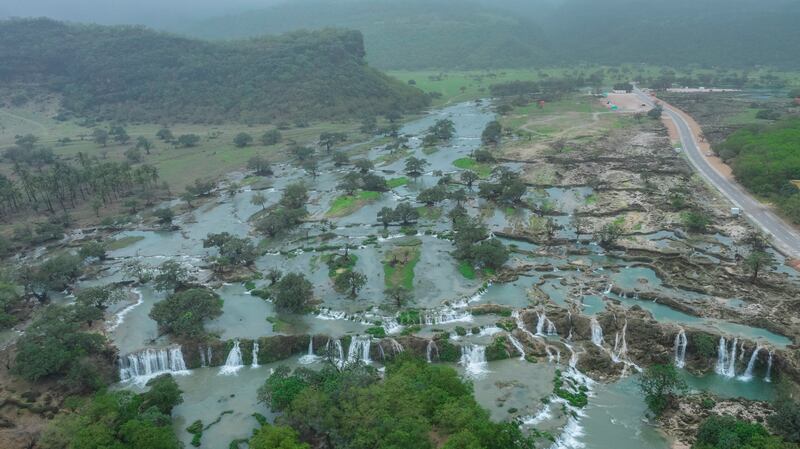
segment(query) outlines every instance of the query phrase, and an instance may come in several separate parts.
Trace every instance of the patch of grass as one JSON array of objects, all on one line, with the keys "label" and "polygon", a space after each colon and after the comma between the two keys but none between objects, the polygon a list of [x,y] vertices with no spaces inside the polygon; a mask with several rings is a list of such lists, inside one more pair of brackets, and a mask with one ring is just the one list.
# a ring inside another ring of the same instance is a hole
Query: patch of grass
[{"label": "patch of grass", "polygon": [[272,324],[272,332],[283,332],[289,328],[290,324],[274,316],[270,316],[265,319]]},{"label": "patch of grass", "polygon": [[387,180],[387,186],[391,189],[392,189],[409,184],[408,183],[408,178],[406,177],[397,177],[399,178],[394,178]]},{"label": "patch of grass", "polygon": [[106,244],[106,250],[111,251],[118,250],[132,245],[144,239],[144,236],[128,236],[122,238],[111,241]]},{"label": "patch of grass", "polygon": [[491,174],[492,170],[492,166],[487,164],[479,163],[473,158],[466,157],[464,158],[460,158],[454,161],[453,164],[455,167],[466,170],[471,170],[475,172],[482,178],[488,178]]},{"label": "patch of grass", "polygon": [[439,219],[442,217],[443,211],[441,207],[433,207],[421,206],[416,209],[422,219],[434,221]]},{"label": "patch of grass", "polygon": [[476,278],[476,273],[472,264],[467,261],[461,261],[458,266],[458,270],[464,278],[472,280]]},{"label": "patch of grass", "polygon": [[354,195],[343,195],[336,198],[333,202],[330,208],[325,215],[329,218],[336,218],[350,215],[365,205],[376,200],[381,196],[381,192],[367,191],[362,191]]},{"label": "patch of grass", "polygon": [[385,278],[385,285],[388,287],[394,287],[399,286],[404,288],[409,291],[413,290],[414,269],[420,258],[421,250],[421,242],[417,239],[409,239],[416,241],[416,244],[398,244],[387,253],[383,262]]},{"label": "patch of grass", "polygon": [[585,199],[585,204],[588,205],[592,205],[597,203],[598,199],[598,198],[597,194],[593,194],[595,193],[588,195]]}]

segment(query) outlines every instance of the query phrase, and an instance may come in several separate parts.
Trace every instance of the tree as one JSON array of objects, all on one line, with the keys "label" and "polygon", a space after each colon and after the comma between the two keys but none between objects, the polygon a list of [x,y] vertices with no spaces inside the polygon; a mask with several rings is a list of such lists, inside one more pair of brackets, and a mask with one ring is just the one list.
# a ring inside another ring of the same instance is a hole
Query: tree
[{"label": "tree", "polygon": [[304,161],[302,165],[304,170],[314,178],[316,178],[318,174],[318,164],[316,160],[312,158]]},{"label": "tree", "polygon": [[455,201],[457,206],[462,206],[467,199],[467,195],[466,191],[462,188],[449,193],[448,196],[450,200]]},{"label": "tree", "polygon": [[412,156],[405,160],[405,173],[416,180],[418,178],[423,174],[425,169],[429,164],[425,159],[416,158]]},{"label": "tree", "polygon": [[447,191],[444,187],[440,186],[434,186],[436,187],[429,188],[422,191],[418,194],[417,201],[421,202],[425,204],[430,207],[434,205],[439,202],[444,201],[447,197]]},{"label": "tree", "polygon": [[295,145],[289,150],[292,154],[298,161],[302,162],[307,160],[314,156],[314,149],[310,147],[303,146],[299,146]]},{"label": "tree", "polygon": [[753,423],[728,416],[712,415],[701,423],[698,429],[695,443],[691,448],[696,449],[790,449],[795,446],[782,442],[779,437],[773,436],[759,423]]},{"label": "tree", "polygon": [[377,218],[379,222],[383,225],[384,229],[388,229],[388,226],[393,222],[395,218],[394,211],[392,208],[384,206],[377,214]]},{"label": "tree", "polygon": [[174,293],[166,299],[155,304],[148,315],[157,322],[160,332],[164,334],[169,334],[182,338],[190,339],[202,337],[205,333],[204,326],[205,321],[219,317],[222,313],[223,300],[214,292],[206,288],[192,288]]},{"label": "tree", "polygon": [[350,172],[345,174],[337,185],[337,189],[343,191],[346,195],[351,196],[357,191],[361,188],[361,177],[358,173],[354,172]]},{"label": "tree", "polygon": [[497,269],[506,263],[509,257],[508,251],[500,240],[494,238],[480,242],[471,248],[470,253],[470,259],[475,263],[480,266],[492,269]]},{"label": "tree", "polygon": [[259,155],[255,155],[248,160],[247,168],[254,170],[255,174],[259,176],[270,176],[274,173],[268,160],[263,157]]},{"label": "tree", "polygon": [[467,217],[468,217],[468,213],[465,207],[461,205],[457,204],[448,212],[448,218],[450,218],[452,224],[455,225],[459,221]]},{"label": "tree", "polygon": [[248,442],[248,449],[310,449],[309,445],[299,441],[297,432],[289,426],[280,426],[265,424],[259,429],[258,429]]},{"label": "tree", "polygon": [[235,146],[239,148],[243,148],[253,143],[253,137],[249,134],[245,132],[240,132],[234,137],[233,142]]},{"label": "tree", "polygon": [[320,134],[319,140],[319,144],[325,147],[326,152],[330,153],[332,147],[338,144],[347,140],[347,134],[340,132],[324,132]]},{"label": "tree", "polygon": [[428,130],[429,133],[434,136],[438,140],[447,140],[451,139],[455,132],[455,126],[453,121],[449,119],[438,119]]},{"label": "tree", "polygon": [[174,138],[174,137],[170,129],[166,128],[162,128],[156,133],[156,137],[163,141],[167,142],[171,142]]},{"label": "tree", "polygon": [[353,164],[362,174],[366,174],[375,167],[371,160],[365,158],[356,160]]},{"label": "tree", "polygon": [[466,184],[471,191],[474,183],[480,179],[479,175],[473,171],[469,170],[464,170],[466,171],[461,172],[460,178],[463,183]]},{"label": "tree", "polygon": [[274,145],[282,141],[282,136],[281,132],[277,129],[273,129],[265,132],[261,137],[261,143],[265,146],[269,146]]},{"label": "tree", "polygon": [[684,226],[691,232],[699,232],[701,233],[706,231],[709,224],[710,224],[710,220],[707,215],[699,212],[694,211],[690,211],[682,214],[681,218]]},{"label": "tree", "polygon": [[174,212],[169,207],[163,207],[165,208],[160,208],[153,211],[153,215],[157,220],[159,224],[165,227],[171,226],[174,216]]},{"label": "tree", "polygon": [[486,126],[482,133],[481,139],[483,144],[486,145],[496,146],[500,143],[502,132],[502,128],[501,124],[497,121],[490,121]]},{"label": "tree", "polygon": [[341,151],[336,151],[335,153],[334,151],[332,158],[336,167],[339,167],[345,165],[349,163],[349,158],[346,153],[345,153]]},{"label": "tree", "polygon": [[602,226],[600,230],[595,232],[595,239],[599,242],[601,246],[607,247],[613,245],[622,234],[623,230],[621,225],[615,222],[611,222],[606,224]]},{"label": "tree", "polygon": [[96,258],[100,260],[105,260],[106,256],[106,245],[99,241],[91,241],[84,244],[79,251],[79,255],[82,259],[86,259],[91,257]]},{"label": "tree", "polygon": [[288,273],[281,278],[274,286],[274,302],[276,309],[282,312],[297,313],[304,312],[309,309],[313,298],[313,286],[305,277],[302,273]]},{"label": "tree", "polygon": [[794,443],[800,443],[800,404],[794,400],[789,392],[783,391],[786,387],[782,385],[776,397],[777,398],[773,404],[775,413],[767,418],[770,427],[787,441]]},{"label": "tree", "polygon": [[763,251],[757,250],[749,253],[747,257],[744,260],[745,269],[751,273],[750,283],[756,284],[758,277],[759,274],[764,268],[769,267],[774,263],[774,258],[770,253]]},{"label": "tree", "polygon": [[589,224],[587,219],[579,215],[577,211],[571,216],[570,223],[576,235],[576,239],[579,240],[581,235],[586,233],[585,231]]},{"label": "tree", "polygon": [[402,202],[396,206],[395,210],[393,215],[395,220],[399,220],[404,227],[416,221],[419,217],[419,212],[410,203],[406,202]]},{"label": "tree", "polygon": [[145,137],[140,135],[137,139],[135,148],[139,150],[144,150],[147,155],[150,155],[150,151],[153,147],[153,145],[151,141]]},{"label": "tree", "polygon": [[126,277],[135,279],[140,284],[144,284],[151,281],[153,277],[154,270],[148,266],[137,260],[128,260],[123,266],[122,270]]},{"label": "tree", "polygon": [[98,287],[90,287],[80,290],[76,297],[76,303],[93,307],[102,311],[105,311],[110,305],[123,300],[125,296],[124,292],[112,286],[100,286]]},{"label": "tree", "polygon": [[274,285],[282,276],[282,271],[276,268],[271,268],[273,269],[270,269],[266,276],[270,281],[270,285]]},{"label": "tree", "polygon": [[192,277],[186,268],[178,262],[170,259],[164,262],[159,266],[153,279],[156,290],[163,291],[176,290],[187,285],[192,279]]},{"label": "tree", "polygon": [[195,134],[183,134],[177,138],[176,142],[179,147],[189,148],[197,146],[201,140],[199,136]]},{"label": "tree", "polygon": [[147,410],[153,407],[166,416],[170,415],[173,408],[183,402],[182,391],[171,374],[163,374],[149,380],[146,384],[151,389],[141,395],[142,403],[141,401],[140,410]]},{"label": "tree", "polygon": [[290,209],[298,209],[303,208],[308,201],[308,191],[304,184],[300,183],[293,183],[286,186],[282,195],[280,202],[280,204]]},{"label": "tree", "polygon": [[106,130],[97,128],[93,131],[92,136],[94,142],[102,146],[102,147],[106,147],[109,139],[109,134]]},{"label": "tree", "polygon": [[203,248],[213,247],[217,248],[218,254],[212,258],[216,271],[225,271],[232,267],[245,267],[250,266],[254,263],[257,256],[257,252],[255,247],[249,239],[235,236],[227,232],[209,234],[203,241]]},{"label": "tree", "polygon": [[348,270],[335,277],[335,284],[336,288],[342,291],[348,291],[351,297],[355,298],[360,290],[366,285],[367,280],[367,276],[356,271]]},{"label": "tree", "polygon": [[384,294],[394,305],[398,309],[402,308],[411,298],[410,292],[405,288],[401,286],[393,286],[384,290]]},{"label": "tree", "polygon": [[250,203],[254,205],[259,206],[263,209],[265,209],[265,206],[267,202],[267,198],[266,197],[263,193],[259,192],[256,192],[252,197],[251,196]]},{"label": "tree", "polygon": [[674,404],[676,397],[685,391],[687,387],[685,383],[680,377],[677,370],[673,364],[655,364],[647,368],[638,380],[639,385],[648,407],[655,415],[659,416],[667,409]]},{"label": "tree", "polygon": [[389,187],[385,178],[376,174],[372,173],[368,173],[361,175],[361,179],[362,189],[366,191],[381,192],[389,191]]},{"label": "tree", "polygon": [[141,151],[138,148],[134,147],[126,150],[124,153],[125,156],[128,161],[133,164],[142,162],[143,158]]},{"label": "tree", "polygon": [[647,112],[648,117],[655,120],[660,120],[663,113],[663,106],[659,104]]}]

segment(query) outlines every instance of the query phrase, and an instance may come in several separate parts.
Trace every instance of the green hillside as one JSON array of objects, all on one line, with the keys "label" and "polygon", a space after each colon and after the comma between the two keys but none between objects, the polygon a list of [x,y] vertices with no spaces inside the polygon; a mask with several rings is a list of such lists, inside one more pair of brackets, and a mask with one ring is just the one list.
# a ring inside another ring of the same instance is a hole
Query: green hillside
[{"label": "green hillside", "polygon": [[208,20],[187,27],[181,31],[192,36],[217,39],[228,39],[280,33],[303,28],[320,29],[333,26],[359,30],[365,35],[368,62],[383,69],[522,67],[546,63],[547,49],[538,26],[531,21],[498,9],[458,0],[412,0],[400,2],[387,0],[355,0],[351,1],[301,0],[260,10]]},{"label": "green hillside", "polygon": [[26,86],[45,87],[63,95],[63,107],[69,111],[102,119],[127,121],[204,123],[231,120],[245,122],[269,122],[281,119],[316,119],[357,117],[397,110],[414,110],[428,104],[423,92],[392,79],[365,64],[362,35],[356,31],[328,30],[313,32],[296,32],[276,37],[227,42],[209,42],[174,36],[139,27],[114,27],[90,25],[70,25],[46,19],[0,21],[0,84],[7,86]]}]

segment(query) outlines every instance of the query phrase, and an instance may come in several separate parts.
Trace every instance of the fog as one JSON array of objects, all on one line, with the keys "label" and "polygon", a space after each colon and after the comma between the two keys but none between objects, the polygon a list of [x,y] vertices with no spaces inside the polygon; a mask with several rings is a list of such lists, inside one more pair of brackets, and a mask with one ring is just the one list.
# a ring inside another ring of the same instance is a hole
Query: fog
[{"label": "fog", "polygon": [[38,17],[43,16],[63,20],[79,22],[93,22],[107,24],[137,23],[153,26],[178,25],[181,21],[201,19],[219,15],[232,14],[248,10],[268,7],[287,0],[0,0],[0,18],[15,17]]}]

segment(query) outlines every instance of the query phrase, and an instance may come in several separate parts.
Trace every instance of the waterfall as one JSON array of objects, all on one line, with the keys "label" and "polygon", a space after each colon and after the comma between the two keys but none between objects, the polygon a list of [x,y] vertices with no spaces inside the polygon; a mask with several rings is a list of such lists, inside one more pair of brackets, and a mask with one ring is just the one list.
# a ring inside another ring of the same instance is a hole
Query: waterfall
[{"label": "waterfall", "polygon": [[389,338],[388,340],[391,344],[394,355],[396,355],[403,351],[404,349],[402,345],[394,339],[393,338]]},{"label": "waterfall", "polygon": [[766,382],[771,382],[771,375],[773,360],[773,355],[774,351],[770,349],[768,356],[768,362],[766,374],[764,378],[765,383]]},{"label": "waterfall", "polygon": [[475,378],[482,377],[487,371],[487,363],[485,355],[485,346],[470,344],[461,347],[462,353],[460,363],[465,369],[468,377]]},{"label": "waterfall", "polygon": [[457,310],[453,308],[442,308],[444,309],[429,311],[425,312],[420,318],[420,324],[428,326],[459,322],[471,322],[473,318],[469,311],[463,310]]},{"label": "waterfall", "polygon": [[718,357],[715,372],[718,374],[731,378],[735,376],[735,366],[738,341],[738,338],[735,338],[731,346],[730,353],[728,353],[726,338],[720,337],[718,352]]},{"label": "waterfall", "polygon": [[306,355],[300,357],[299,363],[305,365],[313,363],[317,360],[317,356],[314,353],[314,348],[313,343],[315,337],[311,336],[309,338],[308,351]]},{"label": "waterfall", "polygon": [[360,362],[367,364],[371,363],[370,356],[371,339],[367,336],[355,336],[351,340],[346,360],[347,363]]},{"label": "waterfall", "polygon": [[254,341],[252,351],[252,361],[251,365],[254,369],[255,368],[259,367],[258,360],[259,343],[256,341]]},{"label": "waterfall", "polygon": [[739,361],[743,361],[745,353],[745,343],[746,342],[742,341],[740,346],[739,355]]},{"label": "waterfall", "polygon": [[207,365],[207,364],[204,352],[202,350],[198,350],[199,354],[201,367],[206,367]]},{"label": "waterfall", "polygon": [[536,336],[533,333],[526,329],[524,321],[522,319],[520,314],[518,310],[514,310],[511,316],[515,321],[517,327],[529,337],[535,340]]},{"label": "waterfall", "polygon": [[119,358],[119,363],[120,367],[119,376],[122,381],[132,380],[138,383],[144,383],[151,378],[164,373],[181,374],[188,374],[186,366],[180,346],[173,346],[175,347],[156,349],[148,349]]},{"label": "waterfall", "polygon": [[341,340],[337,339],[333,340],[329,339],[326,344],[326,350],[330,358],[336,360],[340,364],[344,364],[345,362],[343,347],[341,343]]},{"label": "waterfall", "polygon": [[685,368],[685,360],[686,350],[688,342],[684,329],[681,328],[678,334],[676,335],[674,344],[675,362],[676,367],[681,368]]},{"label": "waterfall", "polygon": [[224,365],[220,368],[219,375],[235,375],[243,366],[243,361],[241,352],[240,347],[240,342],[235,339],[234,344],[227,357]]},{"label": "waterfall", "polygon": [[516,339],[513,335],[509,334],[508,333],[508,338],[513,347],[520,353],[520,360],[525,360],[525,352],[524,347],[519,340]]},{"label": "waterfall", "polygon": [[602,293],[605,295],[607,295],[611,293],[612,292],[613,284],[611,283],[609,283],[606,290]]},{"label": "waterfall", "polygon": [[434,340],[430,339],[432,340],[429,340],[427,345],[426,352],[427,361],[428,363],[432,363],[433,358],[432,357],[433,351],[436,351],[436,357],[439,358],[439,353],[438,348]]},{"label": "waterfall", "polygon": [[744,373],[738,377],[739,380],[746,381],[750,381],[753,377],[753,372],[757,358],[758,354],[762,348],[760,346],[756,346],[752,353]]},{"label": "waterfall", "polygon": [[735,377],[736,366],[736,358],[738,338],[734,338],[729,359],[729,364],[728,369],[726,373],[727,377]]},{"label": "waterfall", "polygon": [[538,319],[536,329],[536,335],[542,336],[543,335],[547,335],[549,336],[556,335],[556,329],[554,324],[551,320],[547,318],[545,312],[537,313]]},{"label": "waterfall", "polygon": [[591,324],[591,335],[592,333],[591,339],[594,344],[599,347],[602,347],[603,341],[603,333],[602,328],[595,316],[592,316],[590,324]]},{"label": "waterfall", "polygon": [[618,363],[624,359],[627,355],[626,330],[627,332],[627,320],[626,318],[621,334],[616,332],[614,347],[611,353],[611,357],[614,362]]},{"label": "waterfall", "polygon": [[209,366],[212,365],[212,348],[210,347],[206,347],[206,360]]}]

